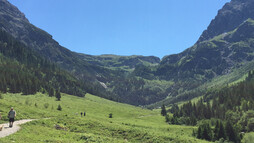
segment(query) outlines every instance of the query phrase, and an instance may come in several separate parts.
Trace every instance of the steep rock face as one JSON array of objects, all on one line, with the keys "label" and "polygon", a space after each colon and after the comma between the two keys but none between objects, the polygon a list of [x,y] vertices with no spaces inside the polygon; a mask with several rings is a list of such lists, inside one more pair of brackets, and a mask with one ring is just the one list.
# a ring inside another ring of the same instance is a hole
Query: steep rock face
[{"label": "steep rock face", "polygon": [[[9,17],[13,17],[17,19],[18,21],[22,20],[26,22],[29,22],[26,18],[24,14],[19,11],[17,7],[16,9],[16,7],[11,5],[7,0],[1,0],[0,3],[0,14],[3,15],[7,16],[7,18]],[[6,15],[7,14],[9,15]]]},{"label": "steep rock face", "polygon": [[218,14],[211,22],[207,29],[203,32],[198,41],[198,43],[202,42],[203,41],[208,40],[214,37],[215,36],[234,30],[236,28],[242,23],[249,18],[254,18],[254,1],[252,0],[232,0],[232,1],[226,4],[225,5],[221,10],[219,10]]},{"label": "steep rock face", "polygon": [[241,24],[234,30],[224,34],[217,36],[212,39],[198,43],[192,47],[177,55],[172,55],[164,57],[157,72],[160,74],[167,73],[167,78],[173,78],[175,77],[182,78],[186,71],[192,72],[188,76],[193,78],[195,74],[205,75],[205,78],[210,79],[216,76],[216,75],[220,75],[228,73],[235,66],[240,64],[245,63],[254,59],[253,52],[254,54],[254,47],[253,43],[254,35],[254,22],[252,19],[248,19]]}]

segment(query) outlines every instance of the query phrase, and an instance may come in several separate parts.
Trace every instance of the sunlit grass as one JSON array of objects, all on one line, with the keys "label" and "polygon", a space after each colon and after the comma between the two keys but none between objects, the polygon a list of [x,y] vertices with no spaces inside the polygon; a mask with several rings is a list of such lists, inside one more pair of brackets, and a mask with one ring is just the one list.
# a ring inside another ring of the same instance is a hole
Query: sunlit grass
[{"label": "sunlit grass", "polygon": [[[159,142],[157,143],[166,142],[206,142],[204,141],[195,139],[192,135],[192,130],[196,127],[186,126],[168,125],[158,110],[154,111],[119,103],[114,102],[88,94],[87,94],[85,98],[81,98],[63,94],[61,101],[56,101],[54,97],[49,97],[40,93],[33,95],[25,96],[18,94],[3,94],[4,99],[0,99],[0,112],[7,113],[9,109],[12,105],[17,112],[17,120],[30,118],[37,119],[41,119],[22,125],[22,129],[17,133],[7,137],[0,139],[0,142],[6,143],[13,142],[25,143],[30,142],[90,142],[113,142],[117,143],[124,142]],[[63,110],[59,112],[56,108],[60,104]],[[81,117],[80,112],[86,112],[86,117]],[[4,114],[2,122],[7,122],[7,118]],[[63,129],[57,130],[54,125],[58,125]],[[109,113],[113,113],[113,118],[109,118]],[[44,118],[50,118],[48,119],[42,119]]]}]

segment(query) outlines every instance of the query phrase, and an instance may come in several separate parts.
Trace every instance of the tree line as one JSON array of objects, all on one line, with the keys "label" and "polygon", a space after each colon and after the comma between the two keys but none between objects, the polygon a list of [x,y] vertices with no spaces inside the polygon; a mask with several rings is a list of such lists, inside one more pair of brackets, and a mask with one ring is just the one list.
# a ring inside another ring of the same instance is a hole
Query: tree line
[{"label": "tree line", "polygon": [[0,91],[4,93],[8,92],[13,93],[22,93],[25,95],[30,94],[34,94],[37,92],[47,92],[51,96],[57,95],[59,99],[59,93],[61,92],[82,97],[84,97],[86,93],[85,88],[86,87],[84,83],[79,81],[73,76],[67,72],[61,69],[55,64],[49,61],[42,57],[30,48],[26,46],[22,43],[18,41],[4,31],[0,29]]},{"label": "tree line", "polygon": [[186,103],[179,107],[178,105],[174,104],[168,112],[172,112],[173,116],[169,118],[166,112],[166,108],[162,106],[162,115],[164,115],[168,123],[173,124],[197,125],[199,126],[197,131],[194,131],[194,135],[198,138],[207,140],[212,141],[221,140],[219,139],[227,140],[238,143],[242,137],[241,133],[254,131],[254,99],[253,95],[254,91],[254,71],[250,71],[247,76],[245,80],[232,86],[227,86],[221,89],[215,89],[208,91],[204,97],[195,102],[190,101]]}]

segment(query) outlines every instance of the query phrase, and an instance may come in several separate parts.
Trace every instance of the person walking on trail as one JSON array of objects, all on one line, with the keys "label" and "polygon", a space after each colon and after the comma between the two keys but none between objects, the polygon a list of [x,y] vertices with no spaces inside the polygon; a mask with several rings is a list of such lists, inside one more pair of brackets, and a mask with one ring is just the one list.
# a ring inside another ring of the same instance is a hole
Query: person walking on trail
[{"label": "person walking on trail", "polygon": [[13,127],[14,119],[16,117],[16,113],[13,109],[13,107],[11,107],[11,109],[8,114],[9,122],[9,126],[10,128]]},{"label": "person walking on trail", "polygon": [[81,111],[81,118],[83,114]]},{"label": "person walking on trail", "polygon": [[85,118],[86,114],[84,111],[84,116]]}]

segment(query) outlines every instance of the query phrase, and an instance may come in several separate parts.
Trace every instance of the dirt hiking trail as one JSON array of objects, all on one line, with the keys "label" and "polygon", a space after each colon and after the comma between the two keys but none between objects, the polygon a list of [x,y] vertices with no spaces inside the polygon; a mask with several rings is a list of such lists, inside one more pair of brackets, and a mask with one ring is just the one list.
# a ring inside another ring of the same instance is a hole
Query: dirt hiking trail
[{"label": "dirt hiking trail", "polygon": [[0,129],[2,126],[2,131],[0,131],[0,138],[2,138],[10,135],[15,133],[21,129],[20,125],[24,124],[28,122],[30,122],[36,119],[25,119],[23,120],[15,121],[12,128],[9,127],[9,123],[0,124]]}]

